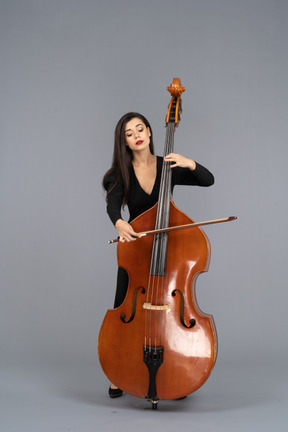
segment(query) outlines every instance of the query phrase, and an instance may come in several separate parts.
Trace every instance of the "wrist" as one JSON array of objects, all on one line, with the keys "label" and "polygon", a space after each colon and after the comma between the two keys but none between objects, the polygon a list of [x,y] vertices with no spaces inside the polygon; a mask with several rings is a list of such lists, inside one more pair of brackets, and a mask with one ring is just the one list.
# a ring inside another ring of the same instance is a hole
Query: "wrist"
[{"label": "wrist", "polygon": [[192,172],[193,171],[196,169],[196,162],[193,160],[191,160],[189,164],[189,168]]},{"label": "wrist", "polygon": [[122,221],[123,221],[120,217],[115,223],[114,227],[115,225],[116,229],[118,224],[118,227],[120,222],[120,225]]}]

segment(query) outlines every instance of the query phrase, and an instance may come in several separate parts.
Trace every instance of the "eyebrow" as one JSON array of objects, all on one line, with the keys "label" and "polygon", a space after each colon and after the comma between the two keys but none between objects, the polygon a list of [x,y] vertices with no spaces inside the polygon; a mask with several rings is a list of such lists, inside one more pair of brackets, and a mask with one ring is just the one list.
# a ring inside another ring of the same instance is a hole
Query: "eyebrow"
[{"label": "eyebrow", "polygon": [[[144,126],[144,124],[140,123],[141,124],[138,124],[134,127],[143,126]],[[125,133],[131,130],[133,129],[128,129],[124,131],[126,132]]]}]

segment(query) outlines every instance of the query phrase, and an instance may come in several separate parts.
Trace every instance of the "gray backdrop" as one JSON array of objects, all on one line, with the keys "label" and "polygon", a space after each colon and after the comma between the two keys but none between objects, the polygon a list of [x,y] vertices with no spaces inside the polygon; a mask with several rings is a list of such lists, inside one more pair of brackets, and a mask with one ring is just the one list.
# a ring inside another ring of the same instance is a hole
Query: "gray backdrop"
[{"label": "gray backdrop", "polygon": [[[145,0],[49,0],[1,0],[1,147],[0,160],[1,224],[0,228],[1,280],[0,329],[5,414],[3,431],[39,430],[35,415],[24,409],[18,416],[13,416],[15,400],[23,407],[19,397],[29,388],[37,401],[37,391],[65,397],[93,409],[103,396],[107,416],[102,426],[110,424],[111,402],[106,395],[108,383],[98,363],[97,350],[98,332],[106,310],[113,304],[116,272],[116,247],[106,242],[117,234],[106,213],[104,196],[100,180],[112,161],[114,125],[125,112],[133,110],[146,114],[152,125],[157,154],[162,155],[165,133],[164,121],[170,97],[166,89],[176,75],[185,87],[182,120],[175,137],[175,150],[207,166],[215,174],[216,184],[208,189],[179,187],[174,192],[175,204],[196,221],[238,215],[237,222],[207,227],[205,231],[211,240],[212,256],[209,272],[199,277],[197,283],[198,302],[203,311],[214,315],[219,338],[219,354],[215,370],[199,396],[205,397],[197,412],[198,430],[216,430],[217,404],[222,393],[221,413],[227,407],[241,418],[240,404],[254,421],[245,425],[245,430],[276,426],[273,415],[277,415],[276,430],[286,430],[287,422],[284,401],[287,396],[287,228],[285,224],[287,215],[287,28],[288,0]],[[77,418],[70,429],[61,416],[43,409],[47,430],[80,430],[101,424],[101,415],[83,414],[83,423]],[[228,418],[219,422],[219,430],[236,430]],[[129,395],[120,415],[124,415],[135,402]],[[254,417],[250,410],[256,400],[262,411]],[[204,401],[210,386],[213,390],[210,401]],[[269,404],[276,403],[271,416],[267,415]],[[78,410],[67,406],[67,418]],[[211,412],[201,417],[208,403]],[[192,410],[188,399],[184,402],[188,412]]]}]

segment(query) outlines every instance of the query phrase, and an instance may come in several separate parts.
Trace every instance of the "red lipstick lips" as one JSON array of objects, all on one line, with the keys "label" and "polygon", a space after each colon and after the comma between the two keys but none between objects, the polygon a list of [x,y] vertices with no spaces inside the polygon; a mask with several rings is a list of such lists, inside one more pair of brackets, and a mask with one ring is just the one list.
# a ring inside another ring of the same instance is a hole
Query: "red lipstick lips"
[{"label": "red lipstick lips", "polygon": [[136,142],[136,145],[140,145],[144,142],[140,140]]}]

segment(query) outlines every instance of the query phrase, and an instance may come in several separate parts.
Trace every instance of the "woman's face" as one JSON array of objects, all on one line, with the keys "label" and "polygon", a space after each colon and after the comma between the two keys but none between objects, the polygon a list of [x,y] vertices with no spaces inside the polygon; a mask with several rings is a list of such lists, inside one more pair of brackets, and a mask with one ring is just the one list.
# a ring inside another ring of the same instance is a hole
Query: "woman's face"
[{"label": "woman's face", "polygon": [[124,129],[125,134],[125,138],[127,146],[133,151],[141,151],[149,147],[151,133],[149,127],[146,127],[144,123],[141,119],[136,117],[126,123],[125,130]]}]

